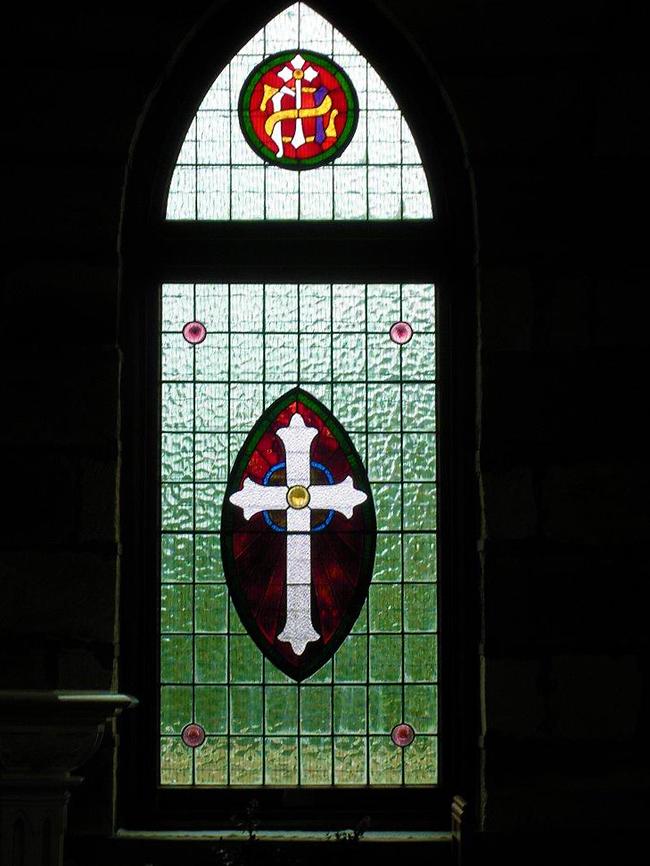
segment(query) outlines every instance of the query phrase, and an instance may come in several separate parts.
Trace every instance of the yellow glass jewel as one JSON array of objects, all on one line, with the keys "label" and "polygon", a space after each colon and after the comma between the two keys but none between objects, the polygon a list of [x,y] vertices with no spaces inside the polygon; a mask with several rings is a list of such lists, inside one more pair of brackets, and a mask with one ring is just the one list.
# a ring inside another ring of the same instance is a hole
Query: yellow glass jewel
[{"label": "yellow glass jewel", "polygon": [[309,504],[310,496],[308,489],[301,485],[296,485],[287,490],[287,501],[292,508],[299,509],[305,508]]}]

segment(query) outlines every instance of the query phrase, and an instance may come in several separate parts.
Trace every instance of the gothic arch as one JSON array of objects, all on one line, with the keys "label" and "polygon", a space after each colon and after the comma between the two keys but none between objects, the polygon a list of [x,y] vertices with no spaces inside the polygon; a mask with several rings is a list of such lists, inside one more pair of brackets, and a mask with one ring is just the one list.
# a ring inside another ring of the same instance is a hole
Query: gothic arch
[{"label": "gothic arch", "polygon": [[[438,319],[441,323],[440,375],[445,393],[441,412],[443,474],[440,482],[448,503],[441,527],[441,569],[448,575],[441,601],[446,636],[441,675],[449,685],[441,732],[449,744],[444,756],[442,788],[415,820],[416,826],[429,826],[432,809],[438,826],[445,826],[451,796],[459,791],[472,794],[477,781],[474,754],[478,697],[475,658],[478,607],[475,551],[477,503],[473,471],[474,451],[476,317],[476,243],[472,184],[459,129],[443,90],[414,37],[397,26],[382,4],[367,1],[351,4],[328,0],[309,4],[343,31],[389,83],[418,143],[435,204],[436,226],[396,228],[402,255],[441,285]],[[183,42],[150,99],[135,137],[126,176],[120,241],[121,269],[121,342],[124,353],[123,400],[123,453],[121,521],[123,543],[121,688],[143,697],[154,654],[156,627],[149,612],[157,581],[155,534],[158,420],[156,386],[156,297],[158,282],[182,274],[199,280],[218,266],[227,270],[253,240],[264,249],[264,232],[254,224],[222,224],[218,227],[164,225],[166,193],[180,143],[206,89],[239,46],[288,3],[253,1],[245,7],[233,2],[216,2]],[[150,778],[156,752],[148,726],[152,719],[145,711],[124,722],[120,808],[124,825],[159,826],[169,808],[178,816],[177,800],[155,791]],[[363,272],[379,277],[391,271],[391,252],[384,241],[395,236],[383,228],[376,234],[366,225],[358,228],[358,243],[376,262]],[[174,826],[195,826],[219,804],[204,791],[184,796],[183,815]],[[308,238],[324,232],[341,257],[341,273],[354,274],[353,258],[345,253],[347,238],[336,226],[307,227]],[[318,808],[358,811],[352,792],[342,791]],[[386,791],[369,793],[360,810],[381,813],[391,806]],[[244,282],[260,275],[251,261],[238,272]],[[296,801],[301,822],[309,822],[311,812]],[[282,822],[269,804],[268,821]],[[233,814],[232,793],[223,814]],[[410,58],[400,70],[394,57]]]}]

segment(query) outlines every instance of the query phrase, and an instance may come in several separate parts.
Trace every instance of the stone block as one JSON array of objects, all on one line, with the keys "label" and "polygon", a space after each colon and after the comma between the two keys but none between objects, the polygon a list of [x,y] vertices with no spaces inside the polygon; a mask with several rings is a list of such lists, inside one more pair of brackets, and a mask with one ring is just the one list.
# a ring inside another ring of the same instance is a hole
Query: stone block
[{"label": "stone block", "polygon": [[506,350],[527,350],[531,348],[533,309],[532,287],[530,273],[527,268],[488,268],[483,269],[480,292],[480,322],[481,344],[483,349]]},{"label": "stone block", "polygon": [[529,468],[520,466],[501,472],[485,472],[482,476],[485,527],[488,538],[509,539],[520,539],[530,537],[537,532],[537,510],[532,473]]}]

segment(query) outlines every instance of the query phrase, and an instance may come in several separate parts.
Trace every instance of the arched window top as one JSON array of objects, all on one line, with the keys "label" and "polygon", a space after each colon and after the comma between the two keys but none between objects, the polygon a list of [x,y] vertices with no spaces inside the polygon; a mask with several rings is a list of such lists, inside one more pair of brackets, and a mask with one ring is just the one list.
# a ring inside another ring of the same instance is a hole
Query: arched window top
[{"label": "arched window top", "polygon": [[[433,218],[431,199],[419,152],[407,123],[387,86],[370,64],[343,35],[303,2],[291,5],[267,23],[232,59],[212,84],[189,127],[174,170],[167,203],[167,220],[416,220]],[[247,137],[245,112],[252,107],[257,113]],[[250,142],[257,129],[261,143],[256,150]],[[333,92],[344,93],[338,103]]]}]

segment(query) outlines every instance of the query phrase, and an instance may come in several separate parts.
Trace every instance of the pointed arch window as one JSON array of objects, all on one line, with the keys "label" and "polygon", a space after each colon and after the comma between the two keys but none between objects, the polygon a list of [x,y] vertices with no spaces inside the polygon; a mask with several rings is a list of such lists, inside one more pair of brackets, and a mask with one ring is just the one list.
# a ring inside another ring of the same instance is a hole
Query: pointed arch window
[{"label": "pointed arch window", "polygon": [[342,808],[346,824],[371,811],[385,827],[431,827],[432,802],[449,804],[448,724],[438,709],[442,651],[438,645],[438,522],[446,503],[440,499],[439,370],[435,333],[442,301],[436,281],[444,259],[431,191],[410,125],[383,79],[347,38],[305,2],[290,5],[265,24],[219,71],[191,118],[168,178],[162,218],[155,230],[158,334],[147,343],[145,368],[158,371],[157,417],[150,416],[147,439],[158,466],[133,471],[158,480],[156,502],[145,496],[146,562],[147,581],[159,600],[155,611],[141,594],[143,633],[157,636],[147,645],[140,683],[159,672],[150,703],[127,747],[132,765],[138,765],[137,747],[147,740],[145,765],[126,795],[148,804],[149,815],[228,814],[255,799],[268,826],[287,826],[287,815],[274,790],[294,798],[292,821],[327,826]]}]

